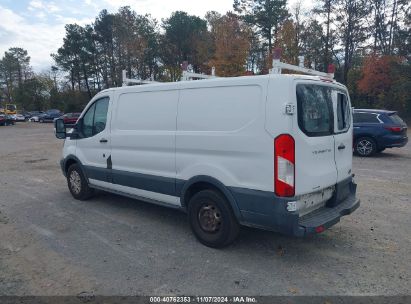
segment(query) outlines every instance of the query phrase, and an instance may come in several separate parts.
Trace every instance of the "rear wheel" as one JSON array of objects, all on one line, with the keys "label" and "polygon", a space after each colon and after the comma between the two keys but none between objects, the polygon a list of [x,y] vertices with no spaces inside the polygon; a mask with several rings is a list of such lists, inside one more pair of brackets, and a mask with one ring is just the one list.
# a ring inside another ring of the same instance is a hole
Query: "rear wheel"
[{"label": "rear wheel", "polygon": [[231,207],[225,198],[219,192],[212,190],[204,190],[197,193],[190,199],[188,209],[188,215],[191,228],[195,236],[204,245],[215,248],[220,248],[232,243],[239,233],[239,225],[231,208]]},{"label": "rear wheel", "polygon": [[365,157],[371,156],[377,152],[377,147],[375,142],[372,138],[368,137],[362,137],[358,139],[357,139],[355,143],[355,152],[359,155]]},{"label": "rear wheel", "polygon": [[79,165],[78,164],[74,164],[69,167],[67,174],[67,179],[68,187],[72,195],[75,199],[82,200],[86,200],[90,198],[94,195],[94,189],[90,188],[86,179]]}]

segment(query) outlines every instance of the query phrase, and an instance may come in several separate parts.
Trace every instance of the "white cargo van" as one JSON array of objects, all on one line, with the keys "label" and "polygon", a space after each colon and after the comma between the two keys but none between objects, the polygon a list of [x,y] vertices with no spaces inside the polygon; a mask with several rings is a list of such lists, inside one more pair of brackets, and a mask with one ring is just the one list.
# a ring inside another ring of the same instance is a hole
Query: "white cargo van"
[{"label": "white cargo van", "polygon": [[208,246],[219,247],[229,244],[238,234],[240,225],[252,226],[297,236],[319,233],[338,222],[341,216],[349,214],[359,206],[352,171],[352,114],[347,88],[331,79],[316,76],[269,74],[271,75],[151,84],[110,89],[98,93],[85,108],[73,131],[66,133],[62,119],[55,122],[56,136],[65,139],[61,167],[67,179],[69,189],[74,198],[84,200],[92,196],[94,188],[186,211],[192,230],[199,241]]}]

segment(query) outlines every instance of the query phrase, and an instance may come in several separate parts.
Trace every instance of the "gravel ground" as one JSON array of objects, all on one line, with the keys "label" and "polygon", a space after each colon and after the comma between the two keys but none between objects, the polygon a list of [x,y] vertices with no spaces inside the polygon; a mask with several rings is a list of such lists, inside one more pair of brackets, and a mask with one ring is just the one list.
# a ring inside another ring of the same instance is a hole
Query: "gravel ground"
[{"label": "gravel ground", "polygon": [[70,195],[58,164],[63,142],[54,138],[52,124],[21,123],[14,126],[0,128],[0,295],[76,295],[81,293],[100,295],[219,295],[403,295],[410,294],[411,284],[411,222],[410,218],[411,176],[411,145],[398,149],[389,150],[373,158],[354,158],[353,168],[362,205],[358,210],[324,233],[304,239],[286,237],[276,233],[247,228],[242,229],[240,236],[232,246],[221,250],[210,249],[197,242],[190,231],[184,213],[126,198],[104,193],[87,202],[76,201]]}]

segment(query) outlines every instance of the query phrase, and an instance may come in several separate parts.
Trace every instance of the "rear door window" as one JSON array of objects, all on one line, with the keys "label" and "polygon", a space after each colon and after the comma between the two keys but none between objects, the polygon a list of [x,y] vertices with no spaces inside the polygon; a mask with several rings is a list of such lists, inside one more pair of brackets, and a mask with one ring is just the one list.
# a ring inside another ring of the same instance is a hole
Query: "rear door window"
[{"label": "rear door window", "polygon": [[351,123],[350,108],[347,97],[344,93],[336,92],[336,110],[337,120],[336,133],[344,132],[348,130],[350,126]]},{"label": "rear door window", "polygon": [[308,136],[314,137],[315,136],[322,136],[331,135],[333,132],[333,116],[331,92],[332,92],[331,87],[317,85],[305,84],[298,84],[296,90],[297,95],[298,117],[298,123],[301,130]]}]

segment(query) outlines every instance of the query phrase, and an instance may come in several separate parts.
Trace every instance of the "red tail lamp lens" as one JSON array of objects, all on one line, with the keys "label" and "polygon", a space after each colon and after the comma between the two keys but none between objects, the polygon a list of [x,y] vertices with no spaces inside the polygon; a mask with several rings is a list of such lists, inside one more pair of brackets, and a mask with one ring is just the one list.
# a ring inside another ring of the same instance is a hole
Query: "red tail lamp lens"
[{"label": "red tail lamp lens", "polygon": [[274,139],[274,182],[275,192],[277,196],[286,197],[291,197],[295,195],[295,142],[292,136],[287,134],[283,134]]}]

